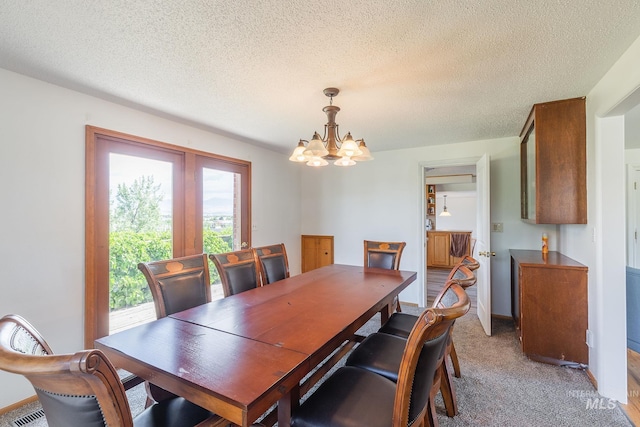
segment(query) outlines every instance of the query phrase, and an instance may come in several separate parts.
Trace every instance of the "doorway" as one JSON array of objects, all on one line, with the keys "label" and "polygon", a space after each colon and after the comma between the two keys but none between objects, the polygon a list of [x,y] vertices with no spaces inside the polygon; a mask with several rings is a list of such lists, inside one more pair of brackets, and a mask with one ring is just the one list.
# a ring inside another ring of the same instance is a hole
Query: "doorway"
[{"label": "doorway", "polygon": [[[423,238],[423,255],[421,265],[424,272],[424,281],[419,298],[428,307],[428,294],[433,291],[434,282],[430,280],[427,264],[429,246],[433,249],[434,245],[428,244],[430,230],[469,231],[474,238],[480,237],[479,246],[473,255],[484,265],[478,279],[477,292],[479,296],[477,300],[478,316],[487,335],[491,335],[491,301],[490,278],[490,259],[479,256],[481,249],[484,254],[488,254],[490,245],[489,238],[489,157],[485,155],[478,159],[462,159],[438,161],[421,164],[421,194]],[[445,258],[449,254],[442,254]]]}]

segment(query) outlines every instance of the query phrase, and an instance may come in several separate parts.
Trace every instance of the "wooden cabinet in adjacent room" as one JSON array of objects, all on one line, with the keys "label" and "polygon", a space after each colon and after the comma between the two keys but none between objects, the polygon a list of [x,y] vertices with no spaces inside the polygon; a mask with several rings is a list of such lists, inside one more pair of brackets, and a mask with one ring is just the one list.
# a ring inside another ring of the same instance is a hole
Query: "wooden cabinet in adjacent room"
[{"label": "wooden cabinet in adjacent room", "polygon": [[334,240],[333,236],[306,235],[302,235],[301,248],[302,246],[301,263],[301,269],[302,273],[324,266],[334,264]]},{"label": "wooden cabinet in adjacent room", "polygon": [[[427,231],[427,267],[442,267],[444,268],[453,267],[463,258],[451,255],[451,238],[452,234],[464,234],[468,235],[468,241],[471,242],[471,231],[431,231]],[[465,252],[464,250],[464,255],[470,255],[470,248],[468,244]]]},{"label": "wooden cabinet in adjacent room", "polygon": [[531,359],[547,363],[563,365],[581,364],[588,365],[588,347],[586,343],[586,333],[588,325],[587,310],[587,267],[580,263],[555,251],[551,251],[544,256],[540,250],[510,250],[511,262],[512,313],[523,352]]}]

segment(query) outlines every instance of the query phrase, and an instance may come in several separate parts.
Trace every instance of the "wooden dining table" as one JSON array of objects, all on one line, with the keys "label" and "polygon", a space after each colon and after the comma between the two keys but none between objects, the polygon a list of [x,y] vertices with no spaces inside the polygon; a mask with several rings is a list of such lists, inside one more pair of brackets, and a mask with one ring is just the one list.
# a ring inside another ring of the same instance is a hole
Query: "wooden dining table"
[{"label": "wooden dining table", "polygon": [[218,414],[236,425],[247,427],[277,404],[278,427],[289,427],[292,410],[296,407],[302,394],[313,384],[303,386],[305,377],[332,357],[345,343],[352,342],[358,329],[380,311],[382,323],[388,318],[394,298],[416,278],[416,272],[386,270],[334,264],[202,305],[96,340],[96,348],[101,349],[115,365]]}]

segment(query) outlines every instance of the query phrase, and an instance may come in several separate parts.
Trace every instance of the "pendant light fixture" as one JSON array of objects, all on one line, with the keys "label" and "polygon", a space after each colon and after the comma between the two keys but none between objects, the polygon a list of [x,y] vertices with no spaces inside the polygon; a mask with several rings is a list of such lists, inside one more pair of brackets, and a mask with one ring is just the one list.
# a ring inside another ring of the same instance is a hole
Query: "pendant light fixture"
[{"label": "pendant light fixture", "polygon": [[289,159],[291,161],[305,163],[309,166],[317,167],[328,165],[328,161],[336,161],[332,164],[339,166],[351,166],[360,161],[367,161],[373,159],[363,139],[354,140],[349,131],[343,138],[339,136],[338,125],[335,121],[335,117],[341,108],[332,105],[333,97],[338,95],[340,89],[334,88],[327,88],[322,92],[331,99],[329,105],[323,108],[327,116],[328,121],[325,125],[323,138],[315,131],[311,141],[301,139]]},{"label": "pendant light fixture", "polygon": [[444,206],[443,211],[438,215],[442,217],[445,216],[451,216],[451,213],[448,212],[446,204],[446,199],[447,195],[443,195],[444,201]]}]

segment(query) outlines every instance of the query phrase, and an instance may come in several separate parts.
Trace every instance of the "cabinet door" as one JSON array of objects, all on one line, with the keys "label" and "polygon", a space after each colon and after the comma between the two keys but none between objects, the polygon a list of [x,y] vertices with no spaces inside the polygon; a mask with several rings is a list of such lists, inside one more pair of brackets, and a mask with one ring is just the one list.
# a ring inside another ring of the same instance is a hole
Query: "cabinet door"
[{"label": "cabinet door", "polygon": [[433,240],[433,252],[432,265],[435,266],[448,267],[450,262],[449,256],[450,248],[449,233],[430,233],[430,240]]},{"label": "cabinet door", "polygon": [[302,264],[301,269],[303,273],[324,266],[333,264],[334,259],[333,254],[333,236],[324,236],[302,235],[302,254],[301,258]]},{"label": "cabinet door", "polygon": [[534,105],[521,134],[521,217],[527,222],[541,224],[587,224],[586,164],[586,126],[585,97],[543,103]]}]

